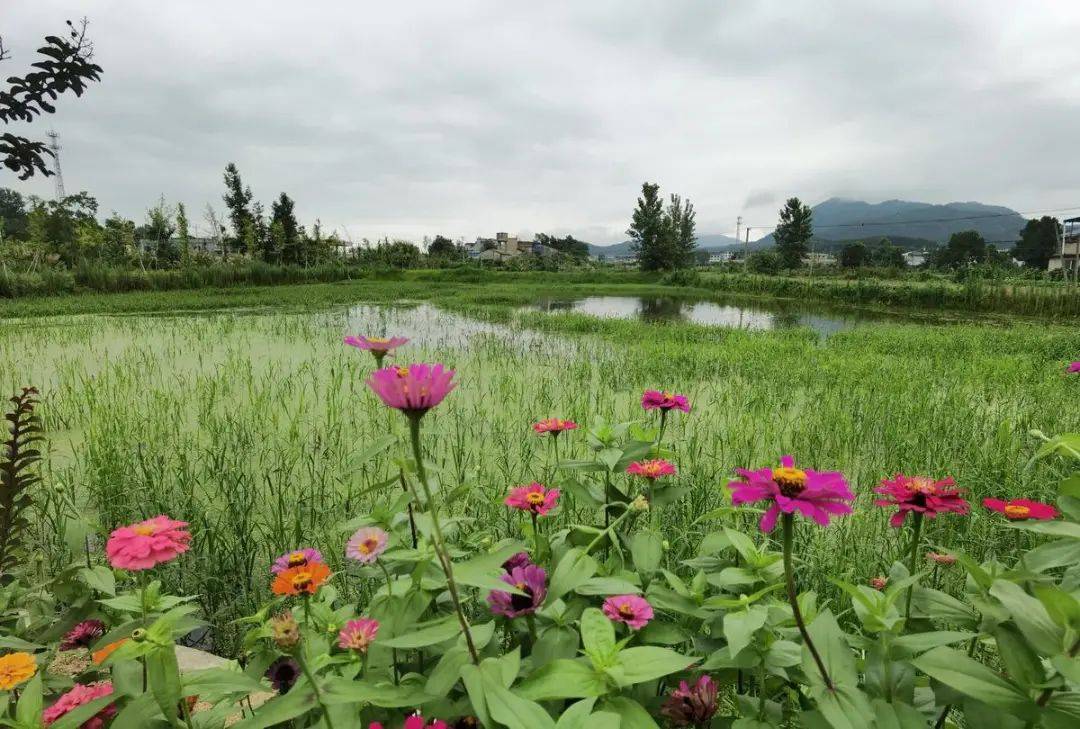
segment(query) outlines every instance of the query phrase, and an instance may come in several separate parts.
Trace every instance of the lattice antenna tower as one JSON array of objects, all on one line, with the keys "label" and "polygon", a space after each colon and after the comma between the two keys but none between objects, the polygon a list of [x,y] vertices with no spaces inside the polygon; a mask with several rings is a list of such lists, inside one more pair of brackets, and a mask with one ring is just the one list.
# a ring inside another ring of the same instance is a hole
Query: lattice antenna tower
[{"label": "lattice antenna tower", "polygon": [[53,174],[55,182],[55,194],[57,202],[63,200],[66,196],[61,167],[60,156],[61,147],[58,141],[58,134],[54,131],[50,131],[46,134],[50,141],[49,148],[52,153],[53,161]]}]

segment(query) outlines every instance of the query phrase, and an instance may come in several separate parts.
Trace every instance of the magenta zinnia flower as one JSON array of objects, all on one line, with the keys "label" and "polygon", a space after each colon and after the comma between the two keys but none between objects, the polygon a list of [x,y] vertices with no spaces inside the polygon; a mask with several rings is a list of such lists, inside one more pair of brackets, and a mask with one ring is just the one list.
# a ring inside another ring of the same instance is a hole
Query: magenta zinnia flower
[{"label": "magenta zinnia flower", "polygon": [[443,365],[412,364],[407,366],[382,368],[373,372],[366,383],[387,406],[401,411],[411,416],[420,417],[440,403],[457,386],[452,381],[455,371],[446,369]]},{"label": "magenta zinnia flower", "polygon": [[820,472],[809,469],[796,469],[792,456],[781,457],[781,467],[753,470],[735,469],[746,480],[729,482],[728,488],[732,490],[732,503],[736,505],[760,501],[772,502],[760,521],[760,528],[768,533],[774,529],[779,515],[799,512],[823,526],[828,526],[831,515],[845,515],[853,512],[849,503],[855,498],[842,474],[836,471]]},{"label": "magenta zinnia flower", "polygon": [[640,596],[628,594],[609,597],[603,602],[602,611],[610,620],[627,624],[631,629],[640,630],[653,618],[654,612],[649,602]]},{"label": "magenta zinnia flower", "polygon": [[953,478],[935,480],[927,477],[898,474],[892,479],[883,479],[880,486],[874,491],[888,498],[874,500],[875,505],[884,507],[897,506],[897,512],[890,518],[890,524],[895,528],[900,528],[909,512],[925,515],[929,519],[935,518],[938,513],[947,512],[966,514],[969,510],[969,505],[962,497],[963,490],[951,488],[954,484]]},{"label": "magenta zinnia flower", "polygon": [[427,724],[421,714],[417,713],[406,718],[404,722],[403,729],[449,729],[447,724],[444,720],[433,719]]},{"label": "magenta zinnia flower", "polygon": [[1074,361],[1069,364],[1067,368],[1067,372],[1071,374],[1074,373],[1080,373],[1080,361]]},{"label": "magenta zinnia flower", "polygon": [[543,602],[547,593],[545,569],[531,564],[524,567],[517,567],[501,576],[502,581],[512,586],[524,594],[513,594],[499,590],[493,590],[487,595],[487,600],[493,613],[512,618],[534,613]]},{"label": "magenta zinnia flower", "polygon": [[632,462],[626,470],[626,474],[643,477],[652,481],[665,476],[676,475],[676,467],[665,459],[653,459],[639,462]]},{"label": "magenta zinnia flower", "polygon": [[301,667],[295,659],[287,656],[283,656],[276,659],[268,668],[264,674],[278,694],[286,694],[291,689],[298,679],[301,673]]},{"label": "magenta zinnia flower", "polygon": [[556,507],[560,493],[559,489],[547,489],[541,484],[536,481],[526,486],[522,486],[512,489],[508,497],[503,501],[507,506],[541,516],[545,515],[551,510]]},{"label": "magenta zinnia flower", "polygon": [[100,620],[91,619],[80,622],[71,628],[65,635],[60,644],[59,649],[64,651],[82,647],[86,648],[106,633],[106,625]]},{"label": "magenta zinnia flower", "polygon": [[1003,500],[991,498],[985,498],[982,503],[985,508],[1002,514],[1011,521],[1032,520],[1052,520],[1058,516],[1058,510],[1052,505],[1026,499]]},{"label": "magenta zinnia flower", "polygon": [[311,548],[302,548],[300,549],[288,552],[278,557],[270,568],[271,573],[276,575],[291,568],[305,566],[311,562],[324,562],[322,555],[318,550]]},{"label": "magenta zinnia flower", "polygon": [[669,719],[674,726],[684,727],[688,726],[705,727],[709,725],[718,708],[717,698],[718,686],[710,676],[704,674],[692,688],[683,680],[660,708],[660,714]]},{"label": "magenta zinnia flower", "polygon": [[515,568],[528,566],[528,565],[532,564],[530,556],[528,552],[523,551],[516,553],[503,562],[502,567],[506,572],[512,572]]},{"label": "magenta zinnia flower", "polygon": [[677,409],[687,413],[690,413],[690,405],[686,396],[669,392],[663,392],[656,390],[646,390],[643,394],[641,402],[643,409],[647,411],[657,409],[668,411],[673,409]]},{"label": "magenta zinnia flower", "polygon": [[378,621],[370,618],[363,618],[355,620],[348,621],[338,634],[338,646],[343,649],[351,650],[366,653],[369,645],[375,640],[379,627]]},{"label": "magenta zinnia flower", "polygon": [[347,336],[343,339],[345,344],[362,350],[369,351],[377,355],[384,355],[409,342],[409,338],[399,337],[380,338],[376,337],[354,336]]},{"label": "magenta zinnia flower", "polygon": [[[45,726],[50,726],[62,717],[76,708],[113,693],[113,684],[109,681],[85,685],[77,684],[71,689],[60,697],[55,703],[44,711],[42,718]],[[114,704],[110,704],[94,716],[81,724],[82,729],[101,729],[117,712]]]},{"label": "magenta zinnia flower", "polygon": [[173,520],[166,516],[159,516],[131,525],[118,528],[111,533],[106,545],[106,553],[111,565],[115,568],[136,571],[149,569],[157,565],[171,560],[189,549],[190,533],[186,531],[187,523]]},{"label": "magenta zinnia flower", "polygon": [[546,433],[550,433],[555,436],[564,431],[577,429],[578,426],[576,422],[569,420],[564,420],[557,418],[548,418],[535,423],[532,427],[536,433],[542,435]]},{"label": "magenta zinnia flower", "polygon": [[375,561],[388,547],[389,534],[379,527],[364,527],[357,530],[348,541],[346,547],[346,556],[363,564],[369,564]]}]

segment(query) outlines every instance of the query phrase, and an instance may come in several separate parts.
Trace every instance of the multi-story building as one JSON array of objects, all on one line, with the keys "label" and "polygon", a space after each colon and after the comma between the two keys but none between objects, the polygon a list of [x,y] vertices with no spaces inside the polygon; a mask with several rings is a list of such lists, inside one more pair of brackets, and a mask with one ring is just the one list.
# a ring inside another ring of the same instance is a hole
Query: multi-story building
[{"label": "multi-story building", "polygon": [[1063,232],[1060,247],[1057,253],[1050,257],[1048,265],[1048,271],[1062,270],[1075,276],[1080,272],[1080,217],[1074,217],[1063,221]]}]

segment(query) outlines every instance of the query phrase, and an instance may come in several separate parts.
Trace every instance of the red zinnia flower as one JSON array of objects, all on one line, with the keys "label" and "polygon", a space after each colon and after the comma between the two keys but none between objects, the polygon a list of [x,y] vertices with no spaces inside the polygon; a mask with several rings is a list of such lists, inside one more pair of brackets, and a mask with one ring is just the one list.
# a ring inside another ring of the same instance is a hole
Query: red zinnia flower
[{"label": "red zinnia flower", "polygon": [[951,478],[936,480],[927,477],[898,474],[892,479],[883,479],[880,486],[874,491],[888,498],[874,500],[875,505],[884,507],[896,506],[898,510],[890,519],[890,525],[897,529],[902,526],[908,512],[923,514],[931,520],[939,513],[946,512],[965,514],[969,512],[969,505],[962,497],[963,490],[952,488],[955,481]]},{"label": "red zinnia flower", "polygon": [[573,430],[578,428],[577,422],[569,420],[564,420],[557,418],[548,418],[535,423],[532,427],[537,434],[542,435],[546,433],[551,433],[554,437],[567,430]]},{"label": "red zinnia flower", "polygon": [[632,462],[626,469],[626,474],[643,477],[652,481],[665,476],[675,475],[676,471],[675,466],[666,460],[662,459],[654,459],[638,462]]},{"label": "red zinnia flower", "polygon": [[1011,521],[1030,520],[1052,520],[1058,516],[1058,510],[1052,505],[1026,499],[1003,500],[990,498],[985,498],[982,503],[985,508],[1002,514]]}]

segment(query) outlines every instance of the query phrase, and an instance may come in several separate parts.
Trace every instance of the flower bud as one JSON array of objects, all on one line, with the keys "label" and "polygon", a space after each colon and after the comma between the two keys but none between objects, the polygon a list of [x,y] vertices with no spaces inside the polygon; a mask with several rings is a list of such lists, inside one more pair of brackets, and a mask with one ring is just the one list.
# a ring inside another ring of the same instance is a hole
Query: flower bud
[{"label": "flower bud", "polygon": [[283,613],[273,617],[270,621],[270,625],[272,638],[277,647],[285,651],[291,650],[299,643],[300,639],[299,626],[291,613]]},{"label": "flower bud", "polygon": [[649,510],[649,503],[645,496],[640,494],[630,503],[630,509],[638,512],[645,512]]},{"label": "flower bud", "polygon": [[131,634],[131,640],[138,643],[145,641],[147,637],[147,631],[142,628],[138,628],[133,630]]}]

